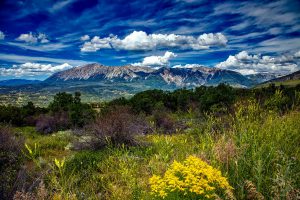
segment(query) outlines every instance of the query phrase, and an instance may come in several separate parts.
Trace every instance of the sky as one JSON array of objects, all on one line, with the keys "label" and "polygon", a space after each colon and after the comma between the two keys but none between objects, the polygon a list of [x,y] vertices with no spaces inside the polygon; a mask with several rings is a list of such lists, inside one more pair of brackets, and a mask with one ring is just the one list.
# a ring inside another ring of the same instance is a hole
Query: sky
[{"label": "sky", "polygon": [[51,0],[0,0],[0,80],[15,78],[38,79],[42,80],[56,72],[89,63],[99,63],[110,66],[132,65],[150,67],[181,67],[206,66],[237,71],[243,74],[267,73],[286,74],[296,71],[300,69],[300,0],[266,1],[262,0],[256,1],[167,0],[156,0],[148,1],[138,0],[134,1],[78,0],[63,0],[59,1]]}]

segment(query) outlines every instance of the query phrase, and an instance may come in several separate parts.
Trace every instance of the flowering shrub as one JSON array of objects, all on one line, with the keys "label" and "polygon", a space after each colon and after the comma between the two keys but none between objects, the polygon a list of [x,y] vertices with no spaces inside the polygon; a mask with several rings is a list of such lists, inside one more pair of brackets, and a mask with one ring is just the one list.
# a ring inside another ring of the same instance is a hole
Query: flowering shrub
[{"label": "flowering shrub", "polygon": [[165,173],[163,177],[155,175],[152,176],[149,181],[150,181],[151,190],[154,195],[158,197],[164,198],[172,196],[174,198],[175,196],[183,198],[185,197],[189,199],[215,199],[219,198],[218,194],[223,195],[219,193],[232,194],[231,192],[232,188],[229,184],[226,178],[222,176],[221,172],[200,159],[194,156],[190,156],[182,163],[175,161]]}]

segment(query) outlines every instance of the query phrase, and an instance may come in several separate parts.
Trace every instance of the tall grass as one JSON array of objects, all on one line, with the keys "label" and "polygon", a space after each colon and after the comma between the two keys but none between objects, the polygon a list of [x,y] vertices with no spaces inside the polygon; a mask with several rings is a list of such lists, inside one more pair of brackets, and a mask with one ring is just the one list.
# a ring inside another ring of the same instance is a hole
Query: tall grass
[{"label": "tall grass", "polygon": [[[274,112],[262,110],[255,101],[247,101],[236,105],[236,111],[233,115],[219,116],[207,115],[204,123],[199,123],[191,117],[186,122],[190,128],[184,132],[171,135],[156,134],[141,136],[136,139],[148,142],[143,146],[130,147],[122,146],[117,147],[109,146],[100,151],[83,151],[69,153],[63,166],[59,165],[61,169],[53,168],[52,173],[46,174],[45,183],[52,198],[67,199],[157,199],[150,194],[149,178],[154,175],[163,175],[174,160],[181,162],[191,155],[197,156],[217,169],[221,170],[223,175],[228,178],[229,184],[234,188],[233,192],[236,199],[299,199],[300,179],[300,112],[292,111],[283,115]],[[64,154],[65,150],[58,145],[54,148],[49,146]],[[68,143],[69,138],[62,138],[59,144]],[[42,149],[44,144],[40,144]]]}]

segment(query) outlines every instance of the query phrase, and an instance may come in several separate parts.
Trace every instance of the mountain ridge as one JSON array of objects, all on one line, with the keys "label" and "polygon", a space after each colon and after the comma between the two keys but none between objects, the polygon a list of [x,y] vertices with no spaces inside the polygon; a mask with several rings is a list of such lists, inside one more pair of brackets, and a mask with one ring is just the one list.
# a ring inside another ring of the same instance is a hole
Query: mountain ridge
[{"label": "mountain ridge", "polygon": [[177,87],[191,87],[205,85],[216,85],[220,83],[227,83],[233,85],[244,87],[248,87],[252,85],[252,81],[248,79],[238,72],[216,68],[199,67],[187,68],[176,68],[162,67],[157,69],[146,67],[128,65],[122,66],[105,66],[101,64],[93,63],[59,72],[54,74],[45,80],[46,83],[73,81],[91,81],[114,82],[135,82],[137,81],[141,83],[146,82],[150,79],[159,79],[169,85],[174,85]]},{"label": "mountain ridge", "polygon": [[300,70],[297,71],[290,74],[286,75],[273,79],[266,81],[265,83],[279,82],[293,80],[300,80]]}]

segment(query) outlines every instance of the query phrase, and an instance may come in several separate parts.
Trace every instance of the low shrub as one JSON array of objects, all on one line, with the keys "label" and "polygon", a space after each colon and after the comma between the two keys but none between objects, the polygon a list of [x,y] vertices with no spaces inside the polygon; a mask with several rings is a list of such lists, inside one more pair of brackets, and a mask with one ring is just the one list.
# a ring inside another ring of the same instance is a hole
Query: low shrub
[{"label": "low shrub", "polygon": [[265,102],[265,106],[267,109],[283,113],[287,109],[289,101],[289,98],[283,94],[284,93],[280,90],[276,90],[273,96],[272,96],[268,99]]},{"label": "low shrub", "polygon": [[21,138],[17,138],[14,134],[11,128],[7,126],[0,126],[0,181],[0,199],[10,199],[14,192],[16,184],[17,185],[16,181],[18,172],[20,170],[22,162],[22,149],[24,145],[24,140]]},{"label": "low shrub", "polygon": [[56,113],[52,115],[47,114],[45,115],[40,115],[36,123],[36,131],[46,134],[48,134],[61,130],[65,130],[71,127],[71,123],[69,118],[68,113],[64,112],[59,112],[61,113]]},{"label": "low shrub", "polygon": [[118,146],[122,145],[133,146],[140,144],[136,139],[136,135],[143,134],[148,128],[148,126],[144,119],[140,116],[135,115],[126,107],[117,107],[111,111],[106,114],[99,117],[91,125],[87,126],[87,131],[91,137],[91,141],[92,147],[98,149],[110,144],[114,146]]},{"label": "low shrub", "polygon": [[154,123],[156,127],[156,131],[159,133],[169,134],[177,132],[177,131],[185,128],[185,126],[181,123],[172,118],[167,112],[161,111],[155,111],[153,115],[153,117]]}]

